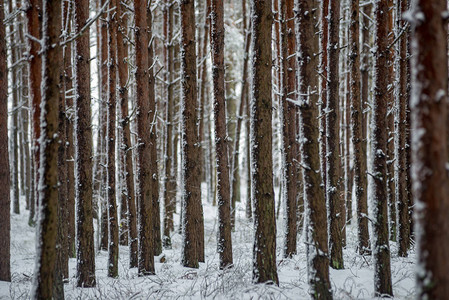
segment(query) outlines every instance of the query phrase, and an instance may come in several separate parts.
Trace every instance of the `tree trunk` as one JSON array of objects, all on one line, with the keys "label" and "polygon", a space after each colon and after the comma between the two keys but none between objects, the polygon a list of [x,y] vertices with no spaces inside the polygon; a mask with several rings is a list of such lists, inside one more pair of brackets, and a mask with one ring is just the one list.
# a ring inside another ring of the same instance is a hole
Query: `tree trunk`
[{"label": "tree trunk", "polygon": [[335,269],[343,269],[342,237],[341,231],[346,219],[342,219],[341,198],[340,194],[341,188],[341,167],[340,152],[339,101],[339,32],[340,4],[338,0],[330,0],[328,24],[329,43],[328,47],[327,72],[327,102],[325,115],[326,121],[326,196],[329,208],[329,230],[330,266]]},{"label": "tree trunk", "polygon": [[[152,187],[153,181],[152,177],[153,165],[151,150],[151,140],[150,136],[151,126],[153,121],[150,117],[151,112],[150,105],[151,98],[149,94],[154,95],[154,90],[150,91],[150,87],[148,78],[149,62],[149,53],[148,48],[149,42],[149,35],[147,17],[146,2],[141,0],[134,0],[134,7],[143,9],[135,9],[135,32],[136,72],[135,70],[136,82],[137,116],[137,130],[138,138],[137,142],[138,160],[138,171],[137,176],[139,196],[137,197],[139,202],[138,207],[139,229],[138,227],[139,248],[138,271],[139,276],[151,275],[155,273],[154,266],[154,247],[153,243],[154,231],[154,217],[152,191]],[[154,101],[152,104],[154,113]]]},{"label": "tree trunk", "polygon": [[361,96],[360,82],[361,74],[360,68],[359,33],[359,0],[353,0],[351,3],[350,39],[350,52],[349,56],[350,74],[351,120],[351,130],[353,149],[354,190],[357,208],[356,210],[357,216],[357,237],[358,241],[357,246],[359,255],[362,255],[368,252],[370,247],[369,241],[368,222],[367,189],[367,173],[366,142],[363,136],[363,108]]},{"label": "tree trunk", "polygon": [[328,241],[325,194],[321,186],[322,181],[320,173],[315,171],[320,169],[318,119],[318,107],[319,103],[318,86],[318,55],[318,37],[315,30],[318,19],[318,2],[314,0],[296,0],[296,29],[298,56],[299,90],[299,125],[303,137],[300,150],[304,187],[304,200],[306,208],[306,237],[307,245],[306,250],[308,261],[309,282],[311,289],[311,296],[318,299],[327,299],[332,298],[331,286],[329,276]]},{"label": "tree trunk", "polygon": [[[95,253],[94,246],[92,180],[92,144],[91,109],[90,78],[90,54],[89,31],[87,31],[75,40],[75,76],[76,80],[75,89],[75,124],[76,138],[75,149],[76,153],[75,157],[76,161],[75,165],[76,179],[75,183],[76,189],[76,197],[77,201],[76,205],[77,241],[77,287],[92,287],[96,285],[95,274]],[[89,17],[89,0],[81,0],[79,1],[74,1],[74,18],[75,32],[79,32],[85,25]]]},{"label": "tree trunk", "polygon": [[296,254],[297,242],[297,177],[297,169],[295,161],[298,155],[296,139],[296,106],[291,101],[296,101],[296,62],[294,54],[296,50],[294,31],[294,0],[280,1],[281,27],[281,79],[280,118],[282,133],[282,149],[283,195],[282,197],[285,201],[285,230],[284,257],[290,257]]},{"label": "tree trunk", "polygon": [[327,131],[325,112],[327,104],[327,84],[328,72],[327,68],[328,64],[328,51],[329,29],[329,0],[321,0],[321,19],[320,17],[321,24],[320,49],[320,66],[319,64],[321,74],[320,79],[320,90],[319,121],[319,140],[320,162],[320,167],[322,178],[322,182],[325,192],[327,183],[326,176],[326,156],[327,152],[326,139],[326,129]]},{"label": "tree trunk", "polygon": [[416,234],[419,272],[417,274],[417,295],[419,299],[445,299],[449,293],[449,233],[449,220],[447,216],[449,211],[447,161],[448,154],[447,143],[447,90],[448,86],[447,55],[447,19],[440,13],[447,10],[447,1],[442,0],[434,1],[416,0],[412,2],[411,14],[413,30],[412,37],[412,97],[411,102],[412,138],[412,165],[413,193],[415,201]]},{"label": "tree trunk", "polygon": [[408,33],[408,24],[402,19],[402,15],[408,8],[408,0],[402,0],[398,3],[397,10],[397,32],[405,31],[399,39],[398,52],[396,60],[396,64],[398,84],[398,92],[395,99],[395,129],[396,133],[395,146],[395,188],[397,205],[398,221],[398,255],[401,257],[407,257],[410,246],[410,223],[408,209],[407,182],[410,178],[407,177],[407,160],[406,149],[407,139],[406,135],[407,127],[407,104],[409,95],[407,85],[408,61],[407,53]]},{"label": "tree trunk", "polygon": [[61,1],[43,1],[43,27],[42,80],[42,111],[40,120],[41,132],[40,175],[39,190],[41,202],[39,206],[37,245],[37,259],[31,294],[33,299],[47,299],[58,298],[58,294],[54,294],[54,288],[57,282],[63,283],[57,277],[55,270],[57,255],[58,213],[58,149],[59,145],[58,130],[58,121],[60,94],[60,74],[59,67],[62,63],[61,48],[59,44],[61,31]]},{"label": "tree trunk", "polygon": [[224,9],[223,0],[212,0],[211,19],[212,28],[211,29],[211,48],[212,66],[213,88],[214,101],[213,105],[214,109],[215,139],[217,174],[218,219],[219,223],[217,252],[218,251],[220,258],[220,270],[228,267],[233,264],[232,249],[230,211],[231,197],[229,163],[228,163],[227,130],[226,125],[225,86],[224,47],[225,36],[224,23]]},{"label": "tree trunk", "polygon": [[254,204],[254,218],[255,232],[253,254],[253,281],[257,283],[271,282],[279,284],[276,261],[276,237],[275,204],[273,185],[272,140],[272,63],[271,40],[273,16],[271,0],[252,0],[252,45],[253,49],[252,60],[252,68],[253,72],[251,106],[251,130],[250,134],[251,142],[251,156],[252,200]]},{"label": "tree trunk", "polygon": [[[0,243],[0,281],[11,281],[10,254],[10,231],[11,227],[10,220],[10,208],[11,204],[10,193],[10,168],[8,146],[8,109],[7,105],[8,101],[8,89],[7,50],[6,39],[2,38],[0,41],[0,182],[3,182],[0,186],[0,210],[1,214],[0,221],[1,238]],[[5,7],[4,2],[0,2],[0,20],[4,20],[5,14]],[[0,36],[5,37],[6,33],[5,24],[0,21]]]},{"label": "tree trunk", "polygon": [[[108,251],[108,277],[118,277],[118,252],[119,238],[117,214],[116,191],[116,157],[115,153],[116,133],[116,87],[117,83],[116,60],[117,32],[116,11],[108,11],[108,22],[107,33],[108,45],[108,99],[107,106],[108,110],[107,133],[107,193],[109,234]],[[109,8],[117,8],[117,0],[112,0],[109,4]]]},{"label": "tree trunk", "polygon": [[388,5],[387,0],[383,0],[376,3],[375,14],[376,36],[375,43],[376,45],[374,71],[374,91],[371,130],[372,175],[372,179],[370,185],[373,209],[373,242],[374,266],[375,270],[374,275],[375,294],[379,296],[382,295],[388,295],[392,296],[392,289],[390,259],[388,222],[387,181],[387,146],[388,134],[385,122],[387,117],[388,101],[388,65],[389,43],[387,38],[388,30]]}]

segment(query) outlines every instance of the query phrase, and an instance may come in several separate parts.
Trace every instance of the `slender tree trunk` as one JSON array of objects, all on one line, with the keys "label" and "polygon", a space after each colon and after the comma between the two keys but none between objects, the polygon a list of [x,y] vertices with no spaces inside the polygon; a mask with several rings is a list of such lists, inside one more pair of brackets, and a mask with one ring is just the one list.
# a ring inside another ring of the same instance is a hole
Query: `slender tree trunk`
[{"label": "slender tree trunk", "polygon": [[326,159],[326,196],[329,208],[329,230],[330,266],[335,269],[344,269],[342,249],[342,239],[341,230],[346,220],[342,219],[341,200],[340,192],[341,190],[341,166],[340,153],[339,102],[339,30],[340,4],[339,0],[330,0],[328,24],[329,43],[328,47],[327,72],[327,101],[325,117],[326,119],[326,146],[327,150]]},{"label": "slender tree trunk", "polygon": [[[10,254],[10,231],[11,227],[10,220],[10,208],[11,204],[10,193],[10,168],[8,146],[8,106],[7,108],[8,98],[7,47],[5,38],[1,38],[0,41],[0,182],[3,182],[0,186],[0,210],[1,214],[0,221],[0,234],[2,237],[0,241],[0,281],[11,281]],[[0,4],[0,36],[5,37],[6,35],[6,29],[3,21],[5,17],[5,6],[3,0]]]},{"label": "slender tree trunk", "polygon": [[60,52],[59,37],[61,33],[61,1],[43,1],[43,24],[42,83],[42,111],[40,120],[41,132],[41,145],[40,170],[41,176],[39,184],[39,190],[41,202],[39,206],[37,245],[37,257],[31,295],[35,299],[48,299],[57,298],[58,295],[53,293],[54,287],[58,280],[55,276],[55,263],[57,259],[57,251],[56,244],[58,229],[58,151],[59,144],[58,131],[58,122],[60,90],[60,74],[58,66],[62,64]]},{"label": "slender tree trunk", "polygon": [[152,176],[153,166],[156,162],[152,160],[152,150],[150,134],[153,121],[150,117],[152,105],[154,115],[154,102],[150,104],[151,99],[150,95],[154,95],[154,89],[151,91],[148,78],[149,62],[149,53],[148,48],[150,35],[148,26],[147,17],[146,2],[141,0],[134,0],[134,7],[143,9],[135,9],[135,32],[136,72],[135,70],[136,82],[137,116],[138,149],[138,171],[137,176],[139,196],[138,197],[138,210],[139,226],[138,230],[139,246],[138,271],[139,276],[151,275],[155,273],[154,266],[154,247],[153,243],[154,233],[154,215],[152,194],[153,182]]},{"label": "slender tree trunk", "polygon": [[[115,149],[116,137],[116,87],[117,83],[116,60],[116,49],[117,41],[116,37],[117,33],[116,12],[110,10],[108,14],[107,41],[108,39],[108,99],[107,106],[108,110],[107,133],[107,193],[109,234],[108,253],[108,277],[118,277],[118,252],[119,238],[117,214],[116,191],[116,153]],[[117,8],[117,0],[111,0],[108,8]]]},{"label": "slender tree trunk", "polygon": [[388,101],[388,61],[389,45],[387,37],[388,31],[388,5],[387,0],[383,0],[376,3],[375,13],[376,35],[376,45],[374,71],[374,94],[372,107],[374,108],[372,114],[371,134],[372,172],[373,172],[370,186],[374,213],[373,218],[373,242],[374,266],[375,270],[374,275],[375,295],[392,295],[392,290],[388,226],[387,177],[387,147],[388,133],[385,125],[385,121],[387,117]]},{"label": "slender tree trunk", "polygon": [[228,155],[226,121],[225,90],[224,43],[225,39],[224,20],[224,7],[223,0],[212,0],[211,19],[212,28],[211,29],[211,47],[212,67],[213,87],[214,101],[213,105],[214,109],[215,139],[217,174],[218,219],[219,223],[217,252],[218,251],[220,258],[220,270],[228,267],[233,264],[232,249],[230,211],[231,196],[229,164],[228,161]]},{"label": "slender tree trunk", "polygon": [[296,101],[296,62],[294,54],[296,50],[294,31],[294,0],[280,1],[281,27],[281,79],[280,118],[282,133],[282,149],[283,195],[282,197],[285,201],[285,229],[284,256],[289,257],[296,254],[297,242],[297,169],[295,161],[298,154],[296,139],[296,107],[291,101]]},{"label": "slender tree trunk", "polygon": [[407,127],[407,104],[409,96],[407,86],[408,60],[407,54],[408,32],[408,24],[402,19],[402,15],[408,8],[408,0],[402,0],[398,3],[397,10],[397,31],[399,35],[404,29],[405,31],[399,39],[398,54],[396,62],[398,85],[398,91],[395,100],[395,129],[396,133],[395,146],[395,188],[397,205],[398,221],[398,255],[401,257],[407,257],[410,246],[410,224],[408,208],[407,186],[407,182],[410,178],[407,177],[407,162],[406,147],[407,139],[406,135]]},{"label": "slender tree trunk", "polygon": [[[318,86],[318,38],[315,27],[318,21],[318,2],[314,0],[296,0],[296,28],[299,74],[299,125],[303,137],[301,145],[301,159],[304,187],[304,200],[306,208],[306,236],[307,246],[306,251],[308,258],[309,282],[311,289],[311,296],[317,299],[328,299],[332,298],[331,286],[329,276],[328,241],[325,194],[321,186],[321,174],[315,171],[320,169],[318,119],[318,107],[319,103]],[[304,64],[305,60],[309,63]]]},{"label": "slender tree trunk", "polygon": [[322,184],[325,191],[327,182],[326,177],[326,156],[327,152],[326,139],[326,129],[327,131],[325,112],[327,104],[327,98],[328,72],[327,68],[328,64],[328,51],[329,29],[329,0],[321,0],[321,19],[320,17],[321,24],[320,49],[320,62],[319,69],[321,74],[320,79],[320,90],[319,121],[319,135],[320,167],[322,178]]},{"label": "slender tree trunk", "polygon": [[253,78],[252,82],[251,113],[251,135],[252,195],[254,206],[254,215],[255,235],[253,253],[253,281],[257,283],[271,282],[277,284],[278,280],[276,260],[276,236],[275,203],[273,184],[272,137],[272,80],[271,76],[272,66],[271,40],[273,16],[272,11],[272,0],[252,0],[252,45],[253,49],[252,62]]},{"label": "slender tree trunk", "polygon": [[351,132],[353,148],[354,189],[357,208],[357,225],[358,253],[362,255],[369,251],[368,215],[367,198],[367,176],[366,172],[367,168],[366,153],[366,143],[363,136],[363,114],[360,84],[361,73],[360,68],[359,33],[359,0],[351,0],[350,39],[349,43],[350,47],[349,61],[350,71],[350,86],[351,108]]},{"label": "slender tree trunk", "polygon": [[411,109],[412,133],[412,167],[413,193],[416,205],[415,207],[417,247],[419,271],[417,275],[417,295],[419,299],[445,299],[449,293],[449,275],[447,271],[449,267],[449,220],[447,216],[449,209],[447,163],[448,152],[447,145],[447,90],[448,86],[447,53],[447,21],[440,13],[447,10],[447,0],[430,1],[414,0],[411,9],[413,19],[412,26],[412,90]]},{"label": "slender tree trunk", "polygon": [[[92,164],[92,140],[91,117],[90,73],[90,61],[89,32],[87,31],[75,40],[75,76],[76,80],[75,89],[75,123],[76,139],[75,148],[76,196],[77,201],[76,205],[77,241],[77,287],[92,287],[96,285],[95,274],[95,259],[94,242],[93,219]],[[89,16],[89,0],[81,0],[79,1],[74,1],[74,18],[75,32],[79,32],[85,25]]]}]

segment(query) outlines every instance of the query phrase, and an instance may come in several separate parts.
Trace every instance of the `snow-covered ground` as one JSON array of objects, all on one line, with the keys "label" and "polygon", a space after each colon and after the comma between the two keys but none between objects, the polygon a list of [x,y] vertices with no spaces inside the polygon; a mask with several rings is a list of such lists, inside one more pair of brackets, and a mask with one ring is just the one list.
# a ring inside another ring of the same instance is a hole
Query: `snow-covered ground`
[{"label": "snow-covered ground", "polygon": [[[96,257],[96,265],[97,287],[88,289],[77,288],[75,279],[76,265],[75,259],[70,259],[70,280],[65,286],[65,299],[278,299],[309,299],[308,291],[305,250],[305,246],[300,236],[298,240],[298,254],[290,259],[283,259],[281,248],[283,244],[283,219],[279,217],[277,231],[277,261],[280,286],[252,284],[252,254],[253,226],[245,218],[244,202],[238,204],[236,231],[232,234],[234,267],[224,271],[218,269],[218,256],[216,252],[217,208],[206,202],[204,202],[206,257],[206,263],[200,263],[200,269],[183,268],[180,263],[181,249],[181,236],[176,232],[172,235],[173,249],[163,251],[166,260],[161,264],[161,257],[155,257],[157,276],[137,277],[137,270],[128,268],[128,248],[120,246],[119,270],[120,278],[112,279],[107,277],[107,252],[99,251]],[[21,215],[12,214],[11,253],[12,283],[0,282],[0,299],[25,299],[29,297],[34,267],[35,243],[35,229],[27,226],[28,212],[23,209]],[[332,284],[335,299],[372,299],[374,289],[373,282],[373,264],[371,256],[361,256],[356,253],[356,229],[354,221],[347,229],[348,243],[344,253],[345,270],[330,270]],[[413,251],[409,258],[398,258],[396,244],[391,242],[393,289],[397,299],[414,299],[414,277],[415,255]],[[179,223],[179,215],[175,214],[176,228]]]}]

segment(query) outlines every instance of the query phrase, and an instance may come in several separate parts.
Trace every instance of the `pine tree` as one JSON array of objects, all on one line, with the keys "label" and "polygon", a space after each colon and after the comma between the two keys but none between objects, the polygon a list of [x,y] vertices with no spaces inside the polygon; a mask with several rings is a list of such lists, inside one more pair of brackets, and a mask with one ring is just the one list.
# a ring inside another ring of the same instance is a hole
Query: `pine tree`
[{"label": "pine tree", "polygon": [[[10,193],[10,168],[8,152],[8,126],[7,121],[8,109],[7,105],[8,95],[8,90],[7,53],[6,39],[1,37],[0,42],[0,182],[3,182],[0,186],[0,210],[1,214],[0,223],[0,234],[2,237],[0,241],[0,281],[11,281],[10,254],[10,240],[11,236],[10,231],[11,227],[10,220],[10,208],[11,204]],[[0,36],[5,37],[6,35],[6,29],[3,21],[5,17],[5,8],[4,1],[0,1]]]},{"label": "pine tree", "polygon": [[220,256],[220,268],[223,269],[233,264],[232,249],[230,212],[231,200],[230,173],[228,159],[227,135],[226,120],[225,91],[224,42],[225,41],[224,18],[224,7],[223,0],[212,0],[211,19],[212,28],[211,29],[211,46],[212,66],[214,110],[215,128],[215,139],[217,174],[217,186],[218,216],[219,222],[217,250]]},{"label": "pine tree", "polygon": [[251,130],[250,134],[251,142],[251,157],[252,201],[254,205],[254,215],[255,235],[253,253],[253,281],[257,283],[271,282],[277,284],[278,280],[276,260],[276,238],[275,203],[273,185],[272,140],[272,122],[271,118],[272,110],[272,83],[271,72],[272,66],[271,39],[273,16],[271,9],[273,1],[253,0],[251,2],[253,15],[252,20],[252,71],[253,77],[251,89]]},{"label": "pine tree", "polygon": [[[89,31],[87,30],[75,40],[75,123],[76,141],[75,153],[76,203],[77,272],[77,286],[82,287],[92,287],[96,285],[95,272],[95,260],[93,218],[92,161],[92,139],[91,116],[90,73],[90,52]],[[89,17],[89,0],[82,0],[80,1],[74,1],[74,29],[75,33],[79,33],[82,28],[84,28]]]},{"label": "pine tree", "polygon": [[412,46],[412,58],[411,62],[412,78],[411,105],[412,134],[411,136],[413,193],[416,205],[415,209],[418,264],[419,268],[417,274],[417,299],[445,299],[449,293],[449,275],[447,271],[449,267],[449,220],[447,216],[449,211],[447,161],[448,156],[447,133],[448,104],[447,99],[448,80],[447,35],[447,28],[446,17],[441,13],[447,11],[447,1],[443,0],[429,1],[415,0],[411,2]]},{"label": "pine tree", "polygon": [[388,63],[389,45],[387,37],[388,31],[388,5],[387,0],[376,1],[375,14],[375,23],[376,27],[375,40],[376,45],[374,71],[374,94],[372,106],[373,108],[371,124],[371,144],[372,162],[371,173],[372,179],[369,187],[371,190],[373,210],[373,233],[374,277],[375,294],[379,296],[384,295],[388,295],[392,296],[392,288],[390,258],[388,222],[387,181],[387,147],[388,133],[385,125],[385,121],[387,117],[388,99]]},{"label": "pine tree", "polygon": [[322,181],[320,171],[320,163],[318,137],[318,102],[319,98],[318,89],[318,37],[315,30],[318,19],[318,2],[314,0],[296,0],[295,5],[296,32],[297,40],[299,84],[298,90],[299,94],[299,125],[302,137],[300,147],[302,169],[304,185],[304,201],[306,208],[306,236],[307,246],[306,250],[308,261],[309,284],[311,289],[311,297],[318,299],[328,299],[332,298],[331,286],[329,276],[328,241],[326,207],[325,195],[321,185]]}]

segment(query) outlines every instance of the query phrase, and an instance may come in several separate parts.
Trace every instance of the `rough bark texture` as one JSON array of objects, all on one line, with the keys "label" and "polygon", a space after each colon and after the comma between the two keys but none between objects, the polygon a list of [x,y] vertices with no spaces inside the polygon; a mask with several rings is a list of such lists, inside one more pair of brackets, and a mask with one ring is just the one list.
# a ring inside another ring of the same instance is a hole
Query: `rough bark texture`
[{"label": "rough bark texture", "polygon": [[374,277],[375,295],[392,295],[392,289],[390,259],[388,223],[387,180],[387,144],[388,136],[387,127],[385,121],[387,117],[388,101],[388,69],[389,43],[386,37],[388,33],[388,4],[386,0],[376,2],[375,13],[375,22],[376,28],[375,41],[376,45],[374,71],[374,94],[372,106],[373,108],[372,114],[371,127],[372,179],[370,183],[373,211],[373,233]]},{"label": "rough bark texture", "polygon": [[[82,287],[92,287],[96,285],[95,274],[95,252],[94,247],[92,183],[92,138],[91,115],[90,74],[90,59],[89,30],[75,40],[75,45],[75,127],[76,135],[75,164],[76,180],[75,184],[76,188],[77,244],[77,286]],[[80,1],[74,1],[74,26],[75,32],[78,32],[84,27],[89,16],[89,0],[82,0]]]},{"label": "rough bark texture", "polygon": [[395,146],[395,188],[397,205],[398,221],[398,255],[402,257],[407,257],[410,246],[410,224],[408,208],[407,181],[409,180],[407,172],[407,157],[406,153],[407,135],[407,104],[409,96],[407,85],[408,62],[407,51],[408,35],[409,27],[405,20],[401,18],[403,13],[408,9],[408,0],[400,0],[397,11],[398,32],[406,30],[399,39],[398,50],[398,54],[396,62],[398,85],[398,91],[395,100],[395,129],[396,133]]},{"label": "rough bark texture", "polygon": [[138,172],[137,176],[139,196],[138,215],[139,220],[138,225],[139,249],[138,268],[138,272],[140,276],[155,274],[154,265],[154,251],[153,242],[154,232],[152,188],[152,165],[151,148],[150,132],[152,121],[150,117],[151,112],[150,107],[150,92],[154,94],[154,90],[150,91],[148,76],[149,62],[149,50],[148,52],[149,39],[147,17],[146,2],[141,0],[134,0],[134,7],[143,9],[135,9],[135,31],[136,71],[135,70],[136,82],[137,116],[138,150]]},{"label": "rough bark texture", "polygon": [[320,79],[320,95],[319,116],[320,114],[319,123],[319,140],[320,162],[320,167],[322,179],[322,184],[325,192],[327,183],[326,176],[326,154],[327,150],[326,141],[326,122],[325,111],[327,104],[327,70],[328,60],[329,20],[329,0],[321,0],[321,15],[320,22],[321,20],[320,51],[320,66],[319,64],[321,74]]},{"label": "rough bark texture", "polygon": [[291,102],[296,100],[296,62],[294,54],[296,50],[294,30],[294,0],[280,1],[281,27],[281,84],[280,113],[279,111],[282,133],[282,151],[283,195],[282,197],[285,201],[285,210],[284,221],[285,227],[284,256],[289,257],[296,254],[297,242],[297,168],[295,160],[298,158],[298,149],[296,141],[296,106]]},{"label": "rough bark texture", "polygon": [[413,193],[415,201],[415,212],[418,261],[417,284],[417,298],[422,299],[446,299],[449,292],[449,221],[447,217],[449,210],[449,180],[446,167],[448,151],[447,144],[447,89],[448,85],[447,56],[447,19],[440,13],[447,10],[447,2],[443,0],[428,1],[420,0],[414,0],[411,9],[413,31],[412,36],[412,97],[411,101],[412,141],[412,165]]},{"label": "rough bark texture", "polygon": [[[8,130],[7,117],[8,113],[7,100],[8,87],[7,58],[7,52],[6,39],[1,37],[0,42],[0,182],[3,182],[0,186],[0,210],[1,214],[0,221],[1,238],[0,243],[0,281],[11,281],[10,256],[10,230],[11,226],[10,221],[10,208],[11,204],[10,193],[10,168],[8,152]],[[5,9],[4,2],[0,2],[0,36],[5,37],[6,35],[6,29],[3,21],[5,16]]]},{"label": "rough bark texture", "polygon": [[[117,41],[116,37],[117,33],[116,12],[109,10],[108,17],[108,31],[107,35],[108,41],[108,100],[107,104],[108,110],[107,133],[107,187],[108,209],[109,238],[108,247],[108,277],[118,277],[118,255],[119,237],[117,213],[116,192],[116,153],[115,149],[116,139],[116,92],[117,79],[116,64],[116,49]],[[109,5],[109,8],[116,8],[117,4],[117,0],[112,0]]]},{"label": "rough bark texture", "polygon": [[318,111],[319,100],[318,89],[318,38],[315,27],[318,21],[318,2],[314,0],[296,0],[296,30],[298,55],[299,79],[299,124],[302,136],[300,147],[304,187],[304,200],[306,208],[306,233],[309,282],[311,290],[311,297],[318,299],[328,299],[332,298],[331,286],[329,276],[328,241],[326,207],[325,195],[321,185],[320,162],[319,152]]},{"label": "rough bark texture", "polygon": [[182,196],[183,216],[182,220],[183,234],[183,243],[182,264],[187,267],[198,268],[198,263],[200,259],[200,240],[205,238],[200,232],[201,206],[201,171],[197,162],[200,158],[199,143],[199,139],[195,129],[198,122],[198,115],[196,111],[197,104],[196,79],[196,65],[194,0],[185,0],[180,3],[181,25],[181,60],[182,78],[181,129],[181,147],[183,163],[181,172],[183,181]]},{"label": "rough bark texture", "polygon": [[339,32],[340,4],[339,0],[330,0],[328,24],[329,41],[327,52],[328,56],[327,63],[327,99],[325,116],[326,120],[326,147],[327,151],[326,156],[326,199],[328,204],[330,262],[330,266],[335,269],[340,269],[344,268],[343,262],[342,243],[342,236],[341,231],[345,221],[341,207],[341,177],[340,142],[339,113],[340,109],[339,104]]},{"label": "rough bark texture", "polygon": [[212,0],[211,19],[211,47],[212,67],[213,89],[213,101],[215,125],[215,141],[217,174],[217,190],[218,212],[218,221],[219,221],[217,250],[220,257],[220,268],[223,269],[233,264],[232,250],[231,231],[230,212],[231,196],[230,177],[228,155],[226,121],[225,91],[224,44],[225,37],[224,22],[224,7],[223,0]]},{"label": "rough bark texture", "polygon": [[149,100],[149,110],[150,132],[150,136],[149,143],[150,141],[151,167],[151,174],[152,186],[151,186],[153,214],[153,225],[154,235],[153,239],[154,255],[158,255],[162,253],[162,249],[160,213],[159,188],[158,164],[157,161],[157,139],[156,126],[157,122],[156,107],[154,67],[153,64],[154,61],[153,56],[153,43],[152,14],[150,6],[151,2],[149,2],[147,6],[147,11],[146,15],[147,21],[147,31],[150,44],[148,46],[148,66],[149,94],[148,93]]},{"label": "rough bark texture", "polygon": [[359,0],[352,0],[350,10],[351,17],[350,22],[350,39],[349,43],[350,49],[349,63],[350,71],[350,91],[351,113],[351,132],[353,148],[354,189],[356,202],[357,225],[358,253],[362,255],[366,253],[369,249],[368,215],[367,198],[367,173],[366,142],[363,136],[363,114],[360,81],[361,77],[359,47]]},{"label": "rough bark texture", "polygon": [[252,0],[252,58],[253,78],[251,88],[251,103],[250,110],[251,122],[250,126],[251,152],[251,171],[252,201],[254,205],[254,218],[255,234],[253,254],[253,281],[258,283],[269,282],[278,284],[278,280],[276,260],[276,237],[275,202],[273,184],[272,139],[272,65],[271,40],[273,17],[271,0]]},{"label": "rough bark texture", "polygon": [[33,299],[46,299],[59,298],[58,294],[54,294],[54,287],[58,282],[62,284],[55,271],[55,265],[57,258],[57,251],[56,244],[58,229],[58,151],[59,144],[58,131],[58,121],[60,94],[60,72],[59,67],[62,63],[61,49],[59,45],[61,30],[61,1],[45,1],[43,8],[43,27],[42,80],[42,108],[40,121],[41,131],[40,146],[41,146],[39,171],[41,175],[39,185],[40,202],[39,211],[37,241],[37,257],[31,294]]},{"label": "rough bark texture", "polygon": [[165,118],[166,126],[165,130],[166,134],[165,139],[165,174],[164,183],[165,187],[163,188],[164,194],[164,215],[163,236],[162,241],[165,248],[170,249],[172,245],[170,232],[174,229],[173,218],[174,208],[176,204],[176,184],[175,180],[176,169],[174,169],[174,156],[178,154],[173,152],[174,146],[174,125],[174,83],[172,82],[174,78],[174,46],[172,41],[173,37],[174,8],[170,0],[166,0],[164,14],[165,55],[165,66],[167,69],[165,79],[167,83],[165,88],[167,93],[166,98],[167,103],[166,105]]}]

